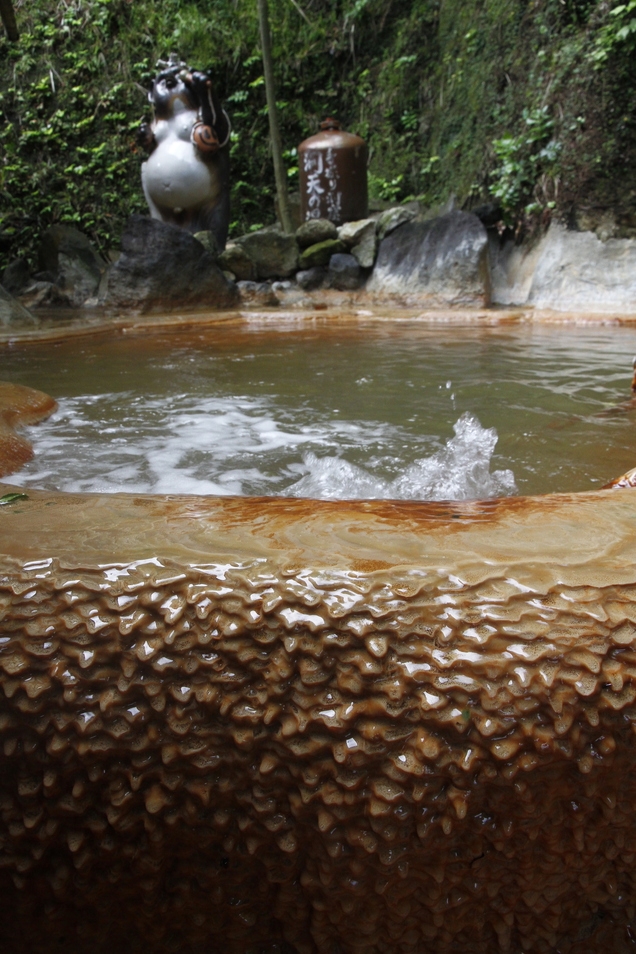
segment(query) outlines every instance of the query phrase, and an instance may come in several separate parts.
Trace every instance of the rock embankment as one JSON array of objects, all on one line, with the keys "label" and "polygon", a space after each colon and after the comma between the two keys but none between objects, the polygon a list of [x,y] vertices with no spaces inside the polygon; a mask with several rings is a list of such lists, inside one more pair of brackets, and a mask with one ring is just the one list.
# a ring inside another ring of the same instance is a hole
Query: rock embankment
[{"label": "rock embankment", "polygon": [[609,238],[603,241],[595,232],[580,232],[568,230],[558,223],[553,223],[545,235],[531,245],[516,245],[511,241],[491,241],[490,257],[494,302],[498,304],[518,304],[563,311],[580,311],[602,313],[612,312],[627,313],[636,311],[636,239]]},{"label": "rock embankment", "polygon": [[4,271],[0,288],[0,325],[18,325],[35,320],[32,311],[42,308],[100,308],[106,311],[165,312],[192,308],[225,309],[242,306],[268,308],[313,305],[321,292],[334,291],[351,304],[365,301],[427,307],[516,305],[573,312],[628,313],[636,312],[636,239],[604,238],[595,233],[570,231],[556,222],[533,243],[518,244],[498,231],[486,215],[454,210],[435,215],[411,203],[338,227],[323,219],[305,222],[292,234],[273,226],[235,238],[220,255],[211,233],[192,234],[145,216],[132,215],[122,237],[122,250],[102,259],[82,234],[68,226],[54,226],[43,235],[38,272],[32,276],[25,262],[16,259]]}]

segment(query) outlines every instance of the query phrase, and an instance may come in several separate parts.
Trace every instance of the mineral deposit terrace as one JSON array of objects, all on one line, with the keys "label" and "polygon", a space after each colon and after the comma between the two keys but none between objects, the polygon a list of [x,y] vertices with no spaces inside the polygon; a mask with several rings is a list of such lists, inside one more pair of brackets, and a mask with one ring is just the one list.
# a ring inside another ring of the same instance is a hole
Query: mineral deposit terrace
[{"label": "mineral deposit terrace", "polygon": [[[636,932],[636,786],[633,769],[636,718],[636,498],[630,488],[581,494],[457,503],[71,495],[31,491],[0,506],[0,740],[4,754],[0,785],[0,936],[5,952],[225,952],[229,954],[404,954],[513,951],[571,954],[633,951]],[[0,497],[23,491],[6,483]]]}]

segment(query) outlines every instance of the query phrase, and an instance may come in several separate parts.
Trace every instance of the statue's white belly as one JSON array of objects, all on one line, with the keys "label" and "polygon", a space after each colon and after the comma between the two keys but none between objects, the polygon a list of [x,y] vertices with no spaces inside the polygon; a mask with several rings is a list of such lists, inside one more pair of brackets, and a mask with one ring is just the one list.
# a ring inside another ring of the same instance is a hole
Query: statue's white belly
[{"label": "statue's white belly", "polygon": [[211,199],[215,193],[211,171],[190,141],[185,141],[176,137],[172,137],[166,141],[160,143],[142,167],[142,180],[145,191],[156,205],[176,210],[186,209]]}]

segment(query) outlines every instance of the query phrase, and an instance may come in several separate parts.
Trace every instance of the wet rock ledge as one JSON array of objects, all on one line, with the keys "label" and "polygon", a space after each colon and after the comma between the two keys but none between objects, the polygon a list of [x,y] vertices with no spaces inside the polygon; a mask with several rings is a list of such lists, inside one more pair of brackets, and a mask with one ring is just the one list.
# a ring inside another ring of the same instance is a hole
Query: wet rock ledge
[{"label": "wet rock ledge", "polygon": [[0,746],[0,944],[4,952],[223,952],[227,954],[403,954],[516,951],[574,954],[631,951],[636,925],[636,776],[636,549],[631,491],[455,504],[68,495],[33,492],[0,507]]}]

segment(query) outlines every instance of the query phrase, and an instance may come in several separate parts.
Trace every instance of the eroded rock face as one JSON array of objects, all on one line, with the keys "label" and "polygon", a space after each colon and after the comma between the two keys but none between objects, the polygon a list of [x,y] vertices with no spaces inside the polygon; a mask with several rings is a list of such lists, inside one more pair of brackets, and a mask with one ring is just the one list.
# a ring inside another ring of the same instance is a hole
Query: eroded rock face
[{"label": "eroded rock face", "polygon": [[490,301],[490,278],[487,247],[488,241],[486,229],[479,219],[471,213],[455,211],[427,221],[409,221],[396,228],[380,242],[376,263],[366,290],[381,296],[391,295],[405,302],[426,302],[433,305],[444,304],[472,304],[487,305]]},{"label": "eroded rock face", "polygon": [[636,900],[636,784],[633,771],[636,717],[636,552],[631,491],[458,504],[58,495],[29,491],[29,501],[0,508],[0,685],[0,741],[5,756],[0,781],[0,937],[5,951],[50,952],[59,938],[76,953],[118,951],[330,954],[523,951],[568,953],[629,951]]},{"label": "eroded rock face", "polygon": [[636,241],[632,239],[607,238],[603,242],[597,233],[568,231],[559,223],[552,223],[546,235],[529,247],[516,245],[507,241],[503,246],[493,237],[490,250],[493,282],[493,299],[499,303],[530,304],[539,308],[596,313],[633,312],[636,299]]}]

